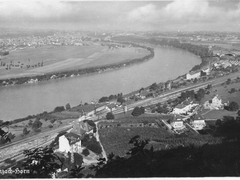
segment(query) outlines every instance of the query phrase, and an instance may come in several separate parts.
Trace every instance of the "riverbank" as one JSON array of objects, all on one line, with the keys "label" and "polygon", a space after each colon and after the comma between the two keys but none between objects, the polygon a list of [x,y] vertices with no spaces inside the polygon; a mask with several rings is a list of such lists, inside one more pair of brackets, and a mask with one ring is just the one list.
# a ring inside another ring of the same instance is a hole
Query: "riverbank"
[{"label": "riverbank", "polygon": [[0,80],[0,86],[5,86],[23,84],[28,84],[35,83],[43,81],[47,81],[53,79],[59,79],[71,77],[78,76],[95,73],[98,73],[110,70],[122,68],[126,66],[132,65],[134,64],[143,62],[149,60],[154,57],[154,49],[149,47],[143,46],[137,44],[131,43],[125,43],[125,45],[129,45],[133,47],[142,48],[147,50],[151,53],[141,58],[137,58],[129,60],[126,60],[119,63],[112,64],[100,66],[97,66],[89,68],[80,69],[64,71],[51,73],[45,73],[47,74],[33,76],[27,77],[20,77],[16,78],[4,79]]}]

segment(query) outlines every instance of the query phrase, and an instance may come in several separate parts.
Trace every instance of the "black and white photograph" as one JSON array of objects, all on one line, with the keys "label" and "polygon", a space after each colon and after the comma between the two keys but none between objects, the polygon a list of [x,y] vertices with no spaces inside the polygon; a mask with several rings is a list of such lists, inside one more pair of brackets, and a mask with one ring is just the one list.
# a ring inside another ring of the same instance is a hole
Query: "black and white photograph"
[{"label": "black and white photograph", "polygon": [[6,179],[105,178],[207,178],[240,177],[240,0],[87,0],[0,0],[0,179]]}]

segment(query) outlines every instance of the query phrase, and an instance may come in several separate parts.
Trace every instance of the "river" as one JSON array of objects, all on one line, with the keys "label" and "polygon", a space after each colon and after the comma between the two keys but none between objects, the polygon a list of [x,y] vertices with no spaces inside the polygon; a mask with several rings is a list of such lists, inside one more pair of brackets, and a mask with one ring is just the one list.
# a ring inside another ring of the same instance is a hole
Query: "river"
[{"label": "river", "polygon": [[130,66],[121,69],[103,72],[98,74],[91,74],[82,76],[36,83],[37,84],[26,84],[4,87],[0,87],[0,119],[5,121],[24,117],[40,113],[44,111],[52,111],[57,106],[65,106],[68,102],[72,106],[78,105],[81,103],[95,101],[104,96],[108,96],[112,94],[123,93],[123,94],[131,92],[150,85],[155,82],[163,82],[177,77],[186,73],[195,65],[200,64],[201,59],[190,53],[179,49],[155,46],[155,54],[154,58],[148,61]]}]

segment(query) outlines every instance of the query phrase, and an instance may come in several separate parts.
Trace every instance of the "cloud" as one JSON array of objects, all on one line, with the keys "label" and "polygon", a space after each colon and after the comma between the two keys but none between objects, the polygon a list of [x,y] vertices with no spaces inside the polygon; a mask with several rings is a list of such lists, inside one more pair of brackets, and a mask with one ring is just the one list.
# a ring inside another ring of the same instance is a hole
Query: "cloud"
[{"label": "cloud", "polygon": [[71,13],[71,6],[70,6],[66,3],[58,1],[8,1],[3,1],[1,2],[0,3],[0,17],[5,18],[15,18],[24,17],[41,18],[56,17],[64,15],[67,15],[70,11]]},{"label": "cloud", "polygon": [[191,29],[208,28],[211,30],[212,27],[221,29],[224,25],[229,27],[230,29],[233,25],[236,30],[240,15],[240,4],[226,1],[212,0],[177,0],[139,1],[131,0],[133,1],[124,0],[120,2],[116,0],[112,1],[104,1],[98,0],[98,2],[93,1],[71,0],[41,0],[37,1],[33,0],[0,0],[0,22],[17,24],[19,22],[32,23],[58,23],[61,27],[61,23],[70,24],[72,23],[75,27],[82,25],[93,28],[96,27],[122,29],[128,27],[139,30],[144,28],[157,30],[170,27],[170,29],[179,28]]},{"label": "cloud", "polygon": [[146,23],[149,25],[158,26],[163,25],[168,26],[172,26],[174,25],[184,27],[199,26],[208,27],[216,25],[217,26],[225,24],[228,25],[238,24],[240,17],[240,2],[235,9],[228,9],[223,6],[213,6],[213,1],[205,0],[175,0],[170,2],[166,5],[162,7],[157,3],[150,3],[140,7],[133,9],[128,15],[128,19],[131,21],[141,23]]}]

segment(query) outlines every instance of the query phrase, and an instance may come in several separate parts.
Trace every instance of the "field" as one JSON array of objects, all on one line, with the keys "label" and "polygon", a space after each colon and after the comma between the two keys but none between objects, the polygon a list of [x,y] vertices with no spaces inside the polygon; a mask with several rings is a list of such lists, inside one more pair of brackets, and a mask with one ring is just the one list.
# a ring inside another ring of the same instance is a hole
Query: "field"
[{"label": "field", "polygon": [[[231,52],[237,54],[235,55],[240,55],[240,45],[239,43],[235,43],[221,42],[191,42],[191,44],[201,45],[214,46],[213,48],[214,52],[217,51],[215,52],[219,52],[220,49],[230,50]],[[225,52],[224,50],[223,52]]]},{"label": "field", "polygon": [[[141,139],[145,140],[147,139],[152,140],[159,139],[163,139],[168,137],[170,138],[174,136],[171,132],[167,131],[164,127],[152,125],[150,128],[149,124],[153,123],[157,123],[159,119],[159,116],[149,117],[145,116],[135,117],[130,116],[126,116],[126,117],[119,118],[109,122],[105,121],[98,124],[98,127],[102,126],[101,125],[106,127],[106,125],[110,126],[112,127],[106,128],[99,128],[99,131],[100,139],[107,154],[109,154],[112,152],[116,155],[123,156],[131,147],[132,146],[128,143],[130,139],[137,135],[139,135]],[[143,126],[134,126],[134,124],[138,124],[141,123],[145,124],[143,128]],[[122,125],[120,126],[116,126],[116,123]],[[126,125],[129,124],[129,126]]]},{"label": "field", "polygon": [[[46,73],[78,69],[107,65],[108,64],[114,64],[125,61],[137,58],[143,57],[149,53],[147,50],[139,48],[130,47],[112,48],[114,47],[103,46],[96,44],[90,44],[87,46],[43,46],[35,48],[29,47],[25,49],[18,49],[14,51],[11,51],[9,55],[0,58],[2,63],[6,66],[0,66],[0,78],[2,79],[18,77],[27,76],[38,75]],[[9,67],[11,63],[11,69]]]},{"label": "field", "polygon": [[113,128],[109,128],[101,129],[99,130],[100,138],[100,139],[107,154],[113,153],[114,155],[124,156],[132,146],[129,143],[130,139],[139,134],[141,139],[157,139],[162,138],[169,137],[173,134],[171,134],[166,130],[162,128],[153,128],[147,127],[141,128],[137,127],[133,128],[117,127]]}]

